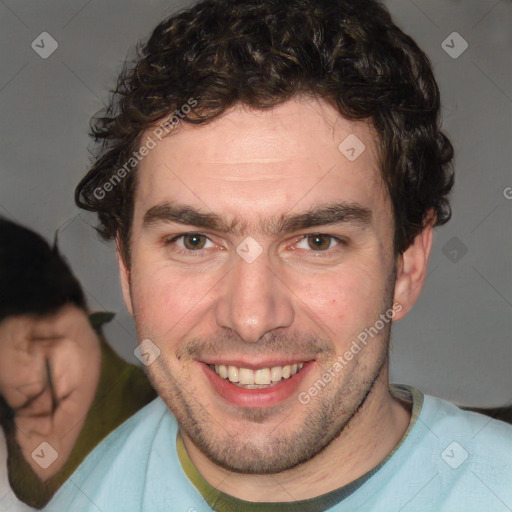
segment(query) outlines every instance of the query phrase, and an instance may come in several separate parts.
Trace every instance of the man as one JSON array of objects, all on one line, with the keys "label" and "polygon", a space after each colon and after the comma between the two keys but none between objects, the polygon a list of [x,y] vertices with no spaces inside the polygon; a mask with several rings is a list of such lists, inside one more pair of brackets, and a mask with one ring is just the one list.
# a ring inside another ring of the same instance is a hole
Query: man
[{"label": "man", "polygon": [[45,240],[34,232],[9,220],[0,218],[0,418],[4,431],[0,439],[0,451],[4,453],[0,465],[0,510],[27,510],[22,502],[41,509],[97,443],[127,418],[154,398],[154,392],[142,371],[119,358],[108,345],[101,332],[101,324],[113,316],[105,313],[89,314],[81,286],[56,247],[51,248]]},{"label": "man", "polygon": [[392,322],[403,318],[419,296],[425,278],[434,227],[448,221],[452,147],[439,128],[439,93],[428,60],[412,40],[393,24],[387,11],[376,1],[314,0],[209,0],[162,21],[144,47],[139,61],[124,71],[110,107],[94,128],[103,150],[76,192],[78,204],[99,214],[103,236],[116,239],[124,298],[135,322],[148,373],[159,398],[129,420],[97,447],[50,504],[47,510],[156,511],[355,511],[484,511],[512,507],[510,426],[456,407],[407,386],[388,386],[388,349]]}]

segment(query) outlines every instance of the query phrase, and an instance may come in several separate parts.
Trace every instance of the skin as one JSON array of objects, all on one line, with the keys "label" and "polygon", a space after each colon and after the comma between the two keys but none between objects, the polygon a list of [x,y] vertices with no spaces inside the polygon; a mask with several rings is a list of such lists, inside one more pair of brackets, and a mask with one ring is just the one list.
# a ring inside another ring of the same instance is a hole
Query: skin
[{"label": "skin", "polygon": [[[24,456],[41,480],[48,479],[61,469],[71,453],[93,401],[99,380],[101,367],[101,355],[99,339],[90,324],[86,312],[72,305],[66,305],[54,314],[42,317],[29,315],[7,317],[0,324],[0,394],[14,411],[15,435]],[[58,452],[58,458],[44,470],[30,455],[43,442],[47,442]],[[53,395],[49,380],[46,360],[51,368]]]},{"label": "skin", "polygon": [[[147,369],[152,383],[177,419],[189,456],[208,482],[224,492],[248,501],[294,501],[320,495],[353,481],[383,460],[398,443],[410,421],[409,409],[389,395],[387,359],[390,328],[386,326],[306,405],[299,402],[297,395],[308,390],[350,346],[353,340],[396,302],[401,306],[394,319],[399,320],[409,311],[421,291],[432,241],[432,218],[403,255],[393,254],[393,221],[390,201],[379,171],[378,140],[370,123],[348,121],[323,101],[304,96],[262,113],[238,106],[213,123],[198,127],[183,124],[146,156],[139,166],[131,244],[131,265],[129,269],[118,251],[124,299],[136,322],[139,340],[150,339],[162,353]],[[308,371],[293,396],[269,407],[237,407],[220,397],[204,373],[204,362],[213,358],[259,364],[271,358],[310,361]],[[368,223],[346,222],[282,233],[263,228],[283,216],[305,212],[316,207],[341,202],[360,205],[372,214]],[[236,220],[235,230],[227,232],[157,219],[145,226],[144,217],[150,209],[166,203],[176,203],[220,216],[228,226]],[[353,133],[366,145],[362,154],[353,163],[339,152],[338,144]],[[262,254],[248,264],[235,250],[248,235],[262,247]],[[208,238],[200,250],[190,248],[190,238],[174,238],[185,233],[202,233]],[[305,236],[324,233],[320,250]]]}]

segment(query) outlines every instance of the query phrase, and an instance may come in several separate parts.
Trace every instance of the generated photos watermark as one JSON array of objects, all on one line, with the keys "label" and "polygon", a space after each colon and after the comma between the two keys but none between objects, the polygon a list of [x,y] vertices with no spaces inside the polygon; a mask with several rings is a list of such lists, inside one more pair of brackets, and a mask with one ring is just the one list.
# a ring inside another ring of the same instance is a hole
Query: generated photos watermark
[{"label": "generated photos watermark", "polygon": [[301,404],[306,405],[310,403],[311,398],[315,396],[329,384],[349,363],[368,343],[369,339],[373,339],[393,320],[396,314],[402,311],[403,307],[400,303],[395,302],[392,307],[380,315],[379,319],[371,326],[366,328],[357,335],[357,340],[353,340],[349,349],[337,358],[336,362],[317,379],[313,385],[306,391],[299,393],[298,400]]},{"label": "generated photos watermark", "polygon": [[178,109],[174,111],[173,115],[155,127],[136,151],[135,150],[123,166],[118,168],[107,181],[93,191],[94,197],[99,200],[104,199],[108,193],[112,191],[149,153],[153,149],[156,147],[157,141],[161,140],[171,132],[187,114],[191,112],[191,108],[195,107],[199,102],[193,98],[189,98],[188,102]]}]

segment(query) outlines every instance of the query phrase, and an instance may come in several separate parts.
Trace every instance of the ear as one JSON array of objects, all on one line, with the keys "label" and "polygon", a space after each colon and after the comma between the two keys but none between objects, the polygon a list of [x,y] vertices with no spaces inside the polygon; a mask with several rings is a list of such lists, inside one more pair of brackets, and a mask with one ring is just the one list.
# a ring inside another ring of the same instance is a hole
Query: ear
[{"label": "ear", "polygon": [[131,299],[130,284],[131,277],[130,274],[130,269],[125,260],[124,251],[122,243],[118,236],[116,238],[116,255],[119,268],[121,286],[124,302],[131,316],[133,316],[133,307]]},{"label": "ear", "polygon": [[433,229],[436,218],[434,211],[430,210],[426,217],[422,231],[415,237],[411,245],[398,257],[397,266],[397,275],[394,298],[395,302],[402,306],[399,312],[395,315],[394,320],[399,320],[406,316],[418,298],[422,290],[426,274],[429,257],[431,252],[433,236]]}]

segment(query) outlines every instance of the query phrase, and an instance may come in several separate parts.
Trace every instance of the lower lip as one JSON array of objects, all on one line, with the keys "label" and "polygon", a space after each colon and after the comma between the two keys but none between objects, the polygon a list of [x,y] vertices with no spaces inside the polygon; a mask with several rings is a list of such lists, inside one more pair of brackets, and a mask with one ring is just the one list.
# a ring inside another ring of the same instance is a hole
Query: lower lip
[{"label": "lower lip", "polygon": [[255,389],[248,389],[234,385],[227,380],[222,378],[205,363],[200,363],[206,375],[217,393],[230,404],[240,407],[255,408],[262,408],[275,406],[292,396],[297,395],[301,383],[311,368],[313,361],[305,363],[302,369],[295,375],[287,379],[282,379],[279,383],[267,388]]}]

